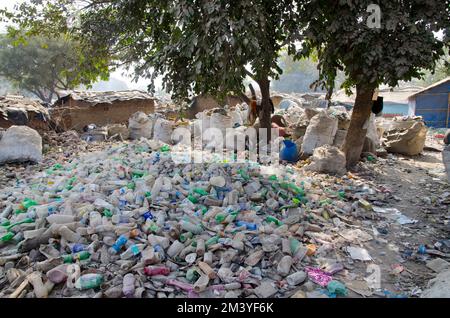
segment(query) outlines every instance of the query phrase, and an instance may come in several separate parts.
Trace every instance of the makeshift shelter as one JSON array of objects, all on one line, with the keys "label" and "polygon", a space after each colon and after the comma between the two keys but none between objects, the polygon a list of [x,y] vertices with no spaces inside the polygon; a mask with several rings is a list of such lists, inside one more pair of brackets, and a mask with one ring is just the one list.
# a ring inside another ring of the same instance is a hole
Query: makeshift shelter
[{"label": "makeshift shelter", "polygon": [[450,77],[448,77],[422,90],[417,92],[409,97],[409,107],[414,114],[418,116],[422,116],[427,126],[438,128],[450,128]]},{"label": "makeshift shelter", "polygon": [[14,125],[19,126],[28,126],[36,130],[48,130],[50,119],[48,110],[36,100],[29,99],[22,96],[8,95],[6,96],[0,96],[0,128],[4,128],[6,129]]},{"label": "makeshift shelter", "polygon": [[136,90],[128,91],[102,92],[74,91],[58,99],[55,103],[51,111],[52,119],[56,122],[58,126],[65,130],[73,129],[80,131],[87,125],[92,124],[99,126],[103,126],[111,124],[123,124],[127,123],[130,116],[139,111],[149,114],[154,112],[156,100],[153,96],[145,92]]}]

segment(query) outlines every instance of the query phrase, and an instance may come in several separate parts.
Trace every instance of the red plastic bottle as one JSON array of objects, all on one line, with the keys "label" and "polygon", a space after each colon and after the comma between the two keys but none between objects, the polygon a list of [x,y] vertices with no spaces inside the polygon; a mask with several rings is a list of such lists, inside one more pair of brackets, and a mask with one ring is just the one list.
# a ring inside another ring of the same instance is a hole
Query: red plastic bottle
[{"label": "red plastic bottle", "polygon": [[149,266],[144,268],[144,273],[148,276],[164,275],[165,276],[169,275],[170,271],[170,269],[163,266]]}]

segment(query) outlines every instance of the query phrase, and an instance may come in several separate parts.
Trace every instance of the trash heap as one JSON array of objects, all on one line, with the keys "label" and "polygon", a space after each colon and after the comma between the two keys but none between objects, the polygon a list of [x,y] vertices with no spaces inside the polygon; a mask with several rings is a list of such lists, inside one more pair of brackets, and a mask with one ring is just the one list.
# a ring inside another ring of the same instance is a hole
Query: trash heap
[{"label": "trash heap", "polygon": [[103,149],[59,163],[33,175],[21,175],[14,186],[4,188],[0,194],[0,297],[296,297],[332,297],[348,295],[346,284],[339,275],[346,270],[348,259],[364,262],[372,261],[367,251],[355,244],[355,237],[362,241],[372,239],[370,235],[353,227],[373,209],[370,201],[380,205],[390,193],[364,184],[349,173],[340,178],[301,172],[293,166],[264,166],[253,162],[231,163],[208,161],[202,164],[175,164],[171,158],[171,146],[160,142],[143,138],[135,141],[106,144]]}]

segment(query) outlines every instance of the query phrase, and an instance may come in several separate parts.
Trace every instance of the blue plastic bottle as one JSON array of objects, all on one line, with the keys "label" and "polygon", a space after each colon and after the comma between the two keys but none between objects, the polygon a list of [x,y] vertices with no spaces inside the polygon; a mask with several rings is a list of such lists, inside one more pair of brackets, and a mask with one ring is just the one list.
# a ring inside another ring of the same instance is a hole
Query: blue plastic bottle
[{"label": "blue plastic bottle", "polygon": [[118,253],[125,244],[127,243],[128,239],[123,235],[121,235],[116,241],[111,248],[113,252]]}]

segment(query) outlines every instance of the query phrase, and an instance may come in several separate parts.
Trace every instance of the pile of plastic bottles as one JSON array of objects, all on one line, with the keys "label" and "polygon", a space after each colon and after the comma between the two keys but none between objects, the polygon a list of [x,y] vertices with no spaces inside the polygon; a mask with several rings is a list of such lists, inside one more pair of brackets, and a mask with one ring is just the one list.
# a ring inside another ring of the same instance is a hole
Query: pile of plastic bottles
[{"label": "pile of plastic bottles", "polygon": [[[22,272],[11,276],[9,283],[2,291],[3,295],[29,295],[49,297],[89,295],[99,297],[223,297],[272,296],[289,297],[307,278],[305,266],[320,266],[314,259],[318,254],[324,256],[332,250],[331,243],[318,235],[323,229],[323,225],[336,226],[339,214],[350,215],[358,203],[358,188],[363,194],[368,192],[347,177],[324,183],[314,178],[303,176],[291,166],[281,166],[272,170],[253,162],[242,163],[208,162],[201,164],[176,164],[171,158],[171,148],[167,145],[141,140],[110,145],[104,150],[77,157],[65,164],[57,164],[46,170],[21,180],[13,187],[0,190],[0,199],[4,206],[0,215],[0,264],[4,274],[15,269]],[[15,279],[33,273],[30,285],[22,287]],[[346,295],[345,287],[334,281],[328,289]]]}]

